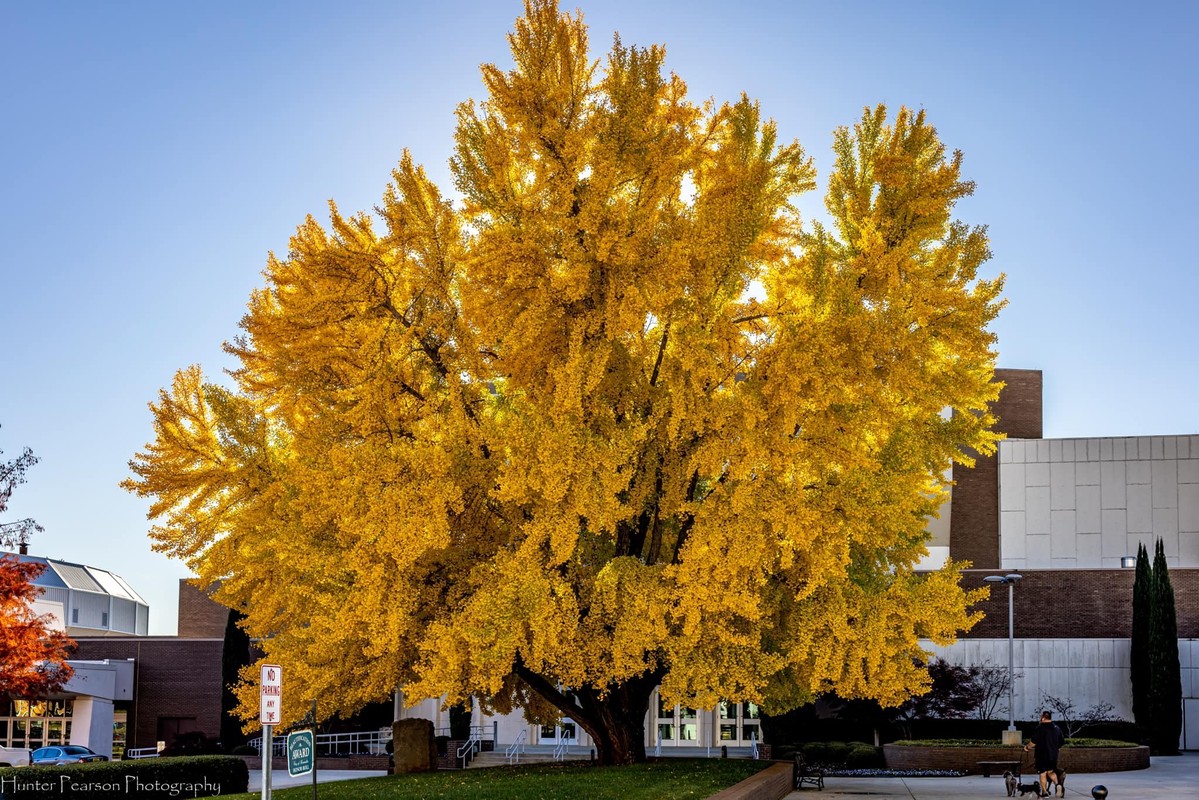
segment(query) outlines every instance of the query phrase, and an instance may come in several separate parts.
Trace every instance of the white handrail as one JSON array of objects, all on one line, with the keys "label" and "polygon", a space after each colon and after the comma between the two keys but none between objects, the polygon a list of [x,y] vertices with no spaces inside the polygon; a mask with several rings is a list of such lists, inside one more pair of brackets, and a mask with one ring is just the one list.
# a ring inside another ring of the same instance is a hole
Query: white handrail
[{"label": "white handrail", "polygon": [[478,752],[481,746],[481,730],[477,732],[472,729],[470,738],[459,747],[457,749],[456,754],[457,758],[461,759],[463,769],[467,768],[468,754]]},{"label": "white handrail", "polygon": [[525,739],[527,739],[528,732],[525,728],[520,733],[515,742],[506,749],[505,754],[508,764],[519,763],[519,757],[524,748]]},{"label": "white handrail", "polygon": [[159,757],[160,753],[157,747],[148,747],[144,748],[134,748],[126,749],[124,757],[131,760],[137,759],[154,758]]},{"label": "white handrail", "polygon": [[[314,742],[316,753],[323,755],[333,755],[345,751],[356,754],[366,753],[371,754],[382,754],[386,752],[386,745],[392,737],[390,728],[369,731],[317,734]],[[276,735],[272,744],[275,755],[282,755],[286,737]],[[262,748],[262,737],[256,737],[246,742],[261,754]]]}]

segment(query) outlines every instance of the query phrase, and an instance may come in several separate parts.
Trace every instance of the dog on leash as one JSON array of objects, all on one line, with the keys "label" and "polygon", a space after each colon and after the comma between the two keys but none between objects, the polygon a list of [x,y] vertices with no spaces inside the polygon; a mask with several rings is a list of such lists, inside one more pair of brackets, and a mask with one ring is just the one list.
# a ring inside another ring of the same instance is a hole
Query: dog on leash
[{"label": "dog on leash", "polygon": [[1038,779],[1032,783],[1025,784],[1020,782],[1021,778],[1020,774],[1009,771],[1005,771],[1003,775],[1008,797],[1014,797],[1017,793],[1022,797],[1031,794],[1037,797],[1049,797],[1055,794],[1060,798],[1065,798],[1064,782],[1065,778],[1065,771],[1061,769],[1051,770],[1047,779],[1046,789],[1047,793],[1042,796]]},{"label": "dog on leash", "polygon": [[1047,780],[1047,790],[1050,796],[1056,793],[1059,798],[1064,798],[1065,794],[1064,783],[1066,774],[1064,770],[1059,768],[1059,769],[1050,770]]},{"label": "dog on leash", "polygon": [[1042,797],[1039,779],[1027,784],[1019,782],[1019,776],[1017,776],[1016,789],[1020,797],[1024,797],[1029,794],[1038,798]]}]

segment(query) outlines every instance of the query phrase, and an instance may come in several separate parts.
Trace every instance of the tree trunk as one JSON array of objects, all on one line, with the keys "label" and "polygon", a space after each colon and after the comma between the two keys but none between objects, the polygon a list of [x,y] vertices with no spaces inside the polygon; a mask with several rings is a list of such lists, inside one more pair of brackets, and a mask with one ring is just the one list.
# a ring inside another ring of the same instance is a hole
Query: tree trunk
[{"label": "tree trunk", "polygon": [[611,688],[602,699],[593,691],[585,690],[576,693],[582,705],[583,714],[579,714],[579,724],[589,733],[595,744],[597,761],[602,765],[622,765],[644,762],[646,758],[645,737],[645,720],[651,694],[658,680],[654,678],[647,686],[645,678],[639,678]]},{"label": "tree trunk", "polygon": [[559,710],[564,716],[572,719],[592,737],[596,751],[596,759],[600,765],[624,765],[646,761],[645,736],[645,720],[651,694],[662,678],[663,671],[659,669],[648,672],[619,684],[610,685],[602,692],[594,687],[586,687],[576,690],[560,690],[545,678],[531,671],[518,662],[516,666],[516,673],[528,686]]}]

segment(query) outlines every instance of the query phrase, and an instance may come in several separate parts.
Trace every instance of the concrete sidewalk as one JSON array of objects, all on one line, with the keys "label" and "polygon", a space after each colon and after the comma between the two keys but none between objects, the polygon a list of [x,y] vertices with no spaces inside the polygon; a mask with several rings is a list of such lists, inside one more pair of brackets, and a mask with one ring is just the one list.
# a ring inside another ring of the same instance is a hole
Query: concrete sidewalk
[{"label": "concrete sidewalk", "polygon": [[[386,771],[380,770],[317,770],[317,783],[323,783],[381,776],[386,775]],[[293,778],[284,770],[272,770],[271,779],[272,790],[299,786],[309,786],[313,783],[311,774]],[[249,770],[248,792],[261,792],[262,784],[262,770]]]},{"label": "concrete sidewalk", "polygon": [[[1103,784],[1108,790],[1108,800],[1182,800],[1186,798],[1199,798],[1199,753],[1190,752],[1176,757],[1152,757],[1150,769],[1123,772],[1067,774],[1066,781],[1066,798],[1092,798],[1091,788]],[[824,792],[809,787],[789,793],[785,800],[816,800],[821,797],[858,798],[862,800],[933,800],[937,798],[1007,798],[1003,776],[967,776],[956,778],[826,778]],[[1028,794],[1024,800],[1029,800],[1035,796]],[[1032,781],[1027,775],[1023,780]]]}]

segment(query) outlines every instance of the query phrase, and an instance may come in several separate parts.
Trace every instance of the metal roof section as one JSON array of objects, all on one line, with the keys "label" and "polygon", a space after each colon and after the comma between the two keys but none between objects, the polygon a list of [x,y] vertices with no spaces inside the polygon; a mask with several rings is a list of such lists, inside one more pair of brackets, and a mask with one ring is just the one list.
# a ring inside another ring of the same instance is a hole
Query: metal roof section
[{"label": "metal roof section", "polygon": [[9,555],[23,562],[43,565],[47,568],[31,582],[42,590],[42,599],[58,605],[67,633],[72,636],[113,636],[146,635],[148,623],[148,604],[123,578],[109,571],[90,566],[41,557],[13,553]]},{"label": "metal roof section", "polygon": [[42,557],[5,553],[24,563],[35,563],[47,567],[41,574],[32,580],[32,584],[39,587],[65,589],[69,588],[55,570],[51,568],[48,560]]},{"label": "metal roof section", "polygon": [[105,593],[104,589],[89,573],[85,566],[56,561],[48,560],[51,566],[66,582],[69,588],[100,593]]},{"label": "metal roof section", "polygon": [[121,586],[123,587],[128,597],[140,604],[148,606],[148,603],[120,576],[113,573],[106,573],[112,578]]},{"label": "metal roof section", "polygon": [[120,582],[116,580],[114,575],[106,571],[92,567],[85,567],[88,573],[102,588],[107,593],[120,598],[132,600],[126,589]]}]

